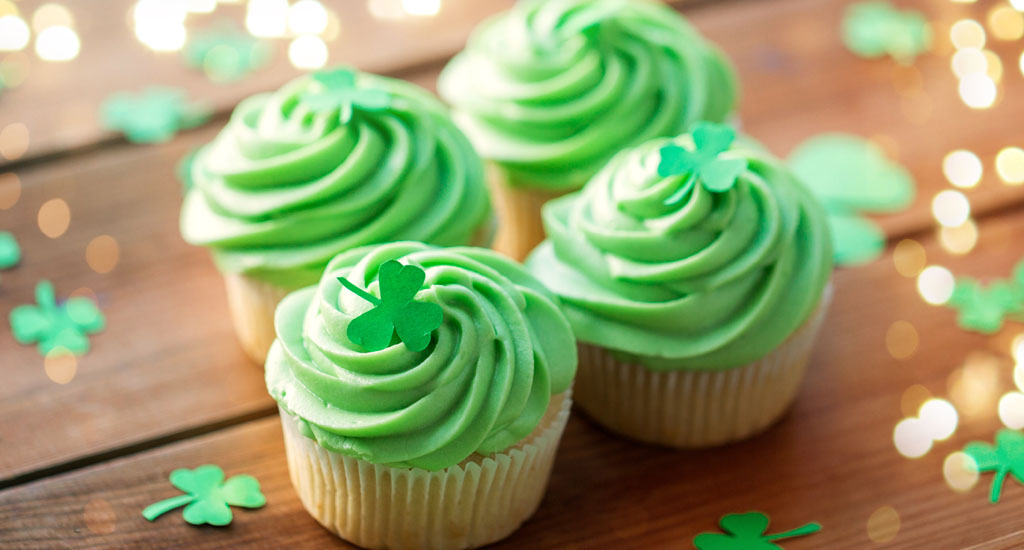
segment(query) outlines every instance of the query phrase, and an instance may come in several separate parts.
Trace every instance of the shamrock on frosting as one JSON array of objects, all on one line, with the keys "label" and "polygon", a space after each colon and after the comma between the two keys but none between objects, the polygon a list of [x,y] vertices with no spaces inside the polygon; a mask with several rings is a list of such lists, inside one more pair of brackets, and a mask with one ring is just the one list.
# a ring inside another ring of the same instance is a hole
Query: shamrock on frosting
[{"label": "shamrock on frosting", "polygon": [[971,442],[964,449],[964,453],[973,459],[979,472],[995,471],[990,493],[990,501],[994,503],[999,501],[1003,483],[1008,473],[1020,482],[1024,482],[1024,434],[1014,430],[1002,429],[996,435],[995,446],[982,442]]},{"label": "shamrock on frosting", "polygon": [[39,352],[45,355],[55,350],[80,355],[88,351],[90,345],[87,335],[101,331],[105,325],[105,319],[92,300],[84,297],[73,297],[61,304],[56,303],[53,285],[45,280],[39,282],[36,288],[36,297],[37,305],[24,305],[14,308],[10,314],[10,322],[14,338],[20,343],[25,344],[37,342]]},{"label": "shamrock on frosting", "polygon": [[849,50],[862,57],[873,58],[888,55],[901,61],[908,61],[927,50],[931,42],[931,30],[924,16],[919,12],[911,10],[901,11],[885,1],[872,1],[853,4],[848,7],[842,23],[843,41]]},{"label": "shamrock on frosting", "polygon": [[443,311],[438,304],[413,300],[425,281],[425,271],[415,266],[402,264],[392,259],[384,263],[379,270],[378,278],[381,297],[377,298],[342,277],[337,278],[346,288],[376,306],[355,319],[348,325],[347,334],[351,341],[370,351],[381,351],[390,345],[394,334],[412,351],[422,351],[429,345],[432,332],[442,325]]},{"label": "shamrock on frosting", "polygon": [[767,515],[759,512],[749,512],[744,514],[729,514],[720,519],[719,523],[722,529],[727,534],[711,533],[703,533],[696,536],[693,542],[697,550],[778,550],[782,548],[772,542],[774,541],[813,534],[821,530],[821,526],[816,523],[809,523],[801,527],[783,533],[773,534],[765,534],[770,521]]},{"label": "shamrock on frosting", "polygon": [[143,510],[142,514],[148,521],[154,521],[158,516],[184,505],[183,517],[186,522],[193,525],[207,524],[217,526],[228,525],[232,520],[231,506],[250,508],[258,508],[264,506],[266,502],[265,496],[261,493],[259,483],[254,477],[245,474],[233,476],[225,481],[222,469],[215,465],[200,466],[194,470],[182,469],[174,470],[169,477],[170,483],[186,494],[177,496],[152,504]]},{"label": "shamrock on frosting", "polygon": [[1016,288],[1008,281],[998,280],[985,287],[976,280],[964,277],[957,280],[949,304],[958,310],[958,323],[962,328],[987,333],[997,332],[1002,326],[1005,317],[1012,313],[1021,313],[1024,306]]},{"label": "shamrock on frosting", "polygon": [[19,246],[12,233],[5,231],[0,231],[0,269],[6,269],[14,266],[20,261],[21,255]]},{"label": "shamrock on frosting", "polygon": [[173,88],[154,86],[137,95],[121,92],[114,94],[103,103],[101,115],[104,126],[110,129],[122,132],[128,141],[136,143],[154,143],[170,140],[179,130],[195,127],[205,122],[209,115],[207,110],[189,103],[183,90]]},{"label": "shamrock on frosting", "polygon": [[357,75],[355,71],[345,68],[317,72],[312,75],[315,86],[303,93],[301,97],[302,102],[315,112],[320,112],[338,110],[341,122],[346,123],[351,120],[354,110],[373,111],[379,111],[388,108],[391,102],[391,96],[386,91],[372,88],[358,88],[357,83]]},{"label": "shamrock on frosting", "polygon": [[[739,175],[747,168],[747,159],[733,158],[722,158],[720,154],[728,150],[735,138],[735,130],[726,125],[705,122],[698,124],[692,133],[695,149],[692,151],[673,143],[660,148],[660,161],[657,169],[659,176],[665,178],[678,175],[687,175],[687,183],[697,180],[709,191],[719,193],[727,191],[733,188]],[[682,198],[690,186],[685,185],[665,202],[673,204]]]}]

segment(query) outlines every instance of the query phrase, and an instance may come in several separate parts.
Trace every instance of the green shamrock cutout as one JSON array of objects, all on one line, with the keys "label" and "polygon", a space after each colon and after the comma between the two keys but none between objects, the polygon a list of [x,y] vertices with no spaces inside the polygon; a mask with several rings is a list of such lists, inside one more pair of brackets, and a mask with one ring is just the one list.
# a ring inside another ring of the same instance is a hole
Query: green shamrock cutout
[{"label": "green shamrock cutout", "polygon": [[121,92],[114,94],[103,103],[101,111],[102,122],[106,128],[122,132],[127,140],[134,143],[154,143],[168,141],[180,130],[195,127],[205,122],[209,116],[208,110],[189,103],[184,92],[179,89],[154,86],[137,95]]},{"label": "green shamrock cutout", "polygon": [[265,496],[261,493],[259,482],[252,476],[243,474],[234,476],[225,481],[222,469],[215,465],[206,464],[193,470],[185,469],[174,470],[169,477],[170,483],[186,494],[161,501],[146,507],[141,514],[150,521],[178,507],[184,506],[183,517],[186,522],[192,525],[203,525],[226,526],[234,519],[230,507],[258,508],[264,506],[266,502]]},{"label": "green shamrock cutout", "polygon": [[190,67],[203,70],[209,79],[216,82],[229,82],[238,80],[264,65],[270,59],[271,49],[268,43],[245,33],[239,32],[234,26],[225,25],[208,31],[196,34],[182,51],[183,60]]},{"label": "green shamrock cutout", "polygon": [[301,97],[302,102],[315,112],[321,112],[338,110],[341,123],[346,124],[351,120],[354,110],[371,111],[379,111],[388,108],[391,103],[391,95],[383,90],[371,88],[357,88],[357,73],[350,69],[343,68],[313,73],[312,78],[316,86],[311,90],[304,92]]},{"label": "green shamrock cutout", "polygon": [[994,503],[998,502],[1006,475],[1010,474],[1020,482],[1024,482],[1024,434],[1014,430],[1002,429],[996,434],[995,446],[982,442],[971,442],[964,449],[964,453],[973,458],[979,472],[995,471],[990,493],[990,501]]},{"label": "green shamrock cutout", "polygon": [[[703,122],[698,124],[692,133],[695,148],[694,152],[675,144],[666,145],[660,149],[660,161],[657,169],[659,176],[665,178],[678,175],[687,175],[686,184],[697,180],[709,191],[716,193],[726,192],[733,188],[739,176],[747,167],[747,159],[733,158],[721,158],[720,154],[728,150],[735,139],[735,130],[727,125]],[[666,204],[674,204],[683,198],[688,191],[690,185],[684,185],[673,196],[666,200]]]},{"label": "green shamrock cutout", "polygon": [[790,155],[788,164],[795,177],[817,197],[825,209],[832,234],[834,260],[841,265],[856,265],[871,261],[881,256],[884,251],[886,241],[884,233],[875,223],[858,215],[862,213],[889,213],[905,209],[913,202],[915,191],[914,180],[905,168],[889,160],[877,145],[858,136],[835,133],[829,133],[813,137],[800,144]]},{"label": "green shamrock cutout", "polygon": [[24,305],[14,308],[10,314],[10,322],[14,338],[21,344],[30,344],[37,341],[40,354],[45,355],[56,350],[77,355],[85,354],[90,346],[87,335],[102,331],[105,325],[105,318],[92,300],[84,297],[72,297],[62,304],[56,303],[53,285],[48,281],[44,280],[37,283],[36,296],[37,305]]},{"label": "green shamrock cutout", "polygon": [[378,277],[381,297],[377,298],[342,277],[337,277],[343,286],[375,306],[352,321],[348,326],[347,335],[351,341],[370,351],[380,351],[391,345],[394,333],[412,351],[422,351],[429,345],[433,331],[440,327],[443,319],[443,310],[438,304],[413,300],[425,281],[425,271],[415,266],[402,264],[394,260],[389,260],[380,267]]},{"label": "green shamrock cutout", "polygon": [[20,248],[12,233],[5,231],[0,231],[0,269],[7,269],[16,265],[21,260],[21,253]]},{"label": "green shamrock cutout", "polygon": [[854,3],[846,11],[842,24],[843,42],[852,53],[865,58],[875,58],[888,55],[902,62],[911,62],[917,56],[927,50],[931,43],[931,30],[925,18],[921,13],[912,10],[900,11],[887,2],[881,1]]},{"label": "green shamrock cutout", "polygon": [[744,514],[730,514],[722,517],[719,523],[722,529],[727,534],[711,533],[702,533],[696,536],[693,542],[697,550],[779,550],[782,548],[772,542],[774,541],[813,534],[821,530],[821,526],[816,523],[810,523],[798,528],[783,533],[773,534],[765,534],[770,521],[767,515],[759,512],[749,512]]},{"label": "green shamrock cutout", "polygon": [[958,311],[958,323],[961,328],[991,334],[1000,330],[1007,315],[1014,313],[1021,313],[1024,306],[1012,282],[1001,280],[995,281],[986,287],[971,278],[963,277],[956,280],[953,293],[948,303]]}]

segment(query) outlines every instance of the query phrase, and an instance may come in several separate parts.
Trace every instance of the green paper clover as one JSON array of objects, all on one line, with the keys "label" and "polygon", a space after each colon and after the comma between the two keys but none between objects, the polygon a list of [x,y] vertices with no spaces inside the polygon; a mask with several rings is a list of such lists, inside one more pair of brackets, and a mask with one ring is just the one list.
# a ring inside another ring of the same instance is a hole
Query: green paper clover
[{"label": "green paper clover", "polygon": [[56,303],[53,285],[48,281],[44,280],[37,283],[36,296],[37,305],[24,305],[14,308],[10,314],[10,322],[14,338],[21,344],[38,343],[38,351],[44,356],[56,350],[77,355],[85,354],[89,349],[90,345],[87,335],[102,331],[105,325],[105,318],[92,300],[84,297],[72,297],[62,304]]},{"label": "green paper clover", "polygon": [[772,541],[809,535],[821,531],[821,526],[816,523],[810,523],[798,528],[783,533],[773,534],[765,534],[770,521],[768,516],[759,512],[750,512],[743,514],[730,514],[722,517],[719,523],[722,529],[727,534],[711,533],[703,533],[696,536],[693,542],[695,547],[699,550],[780,550],[781,548]]},{"label": "green paper clover", "polygon": [[0,269],[7,269],[16,265],[21,260],[21,253],[20,248],[12,233],[5,231],[0,231]]},{"label": "green paper clover", "polygon": [[172,88],[154,86],[137,95],[121,92],[114,94],[103,103],[101,111],[102,122],[106,128],[122,132],[128,141],[135,143],[154,143],[168,141],[180,130],[195,127],[205,122],[209,117],[208,110],[189,103],[183,90]]},{"label": "green paper clover", "polygon": [[1001,330],[1006,315],[1023,312],[1024,305],[1014,283],[998,279],[986,287],[972,278],[964,277],[956,280],[953,293],[948,303],[958,311],[958,323],[961,328],[990,334]]},{"label": "green paper clover", "polygon": [[193,470],[185,469],[174,470],[169,477],[170,483],[186,494],[155,503],[145,508],[141,515],[151,522],[163,514],[184,505],[183,517],[186,522],[192,525],[200,525],[207,524],[217,526],[227,526],[233,519],[230,506],[249,508],[258,508],[264,506],[266,502],[265,496],[261,493],[259,482],[252,476],[243,474],[234,476],[225,481],[222,469],[215,465],[206,464]]},{"label": "green paper clover", "polygon": [[931,30],[924,16],[919,12],[911,10],[900,11],[887,2],[874,1],[852,4],[846,11],[842,24],[843,42],[851,52],[861,57],[874,58],[888,55],[902,62],[911,62],[914,58],[927,50],[931,43]]},{"label": "green paper clover", "polygon": [[336,69],[314,73],[311,78],[318,86],[301,94],[301,101],[315,112],[338,111],[340,119],[343,124],[347,123],[351,120],[354,110],[371,111],[380,111],[388,108],[391,103],[391,95],[383,90],[371,88],[357,88],[357,73],[350,69]]},{"label": "green paper clover", "polygon": [[880,226],[869,220],[855,215],[844,214],[836,212],[829,212],[826,219],[832,236],[833,258],[838,265],[858,265],[870,262],[881,256],[885,249],[886,237]]},{"label": "green paper clover", "polygon": [[994,503],[998,502],[1006,475],[1010,474],[1020,482],[1024,482],[1024,435],[1017,431],[1008,429],[1002,429],[996,434],[995,446],[982,442],[971,442],[964,449],[964,453],[971,457],[976,464],[979,472],[995,471],[990,493],[990,501]]},{"label": "green paper clover", "polygon": [[[691,151],[675,144],[666,145],[660,149],[659,176],[665,178],[677,175],[687,175],[687,183],[697,180],[709,191],[716,193],[726,192],[733,188],[739,176],[747,167],[747,159],[731,158],[721,158],[720,154],[728,150],[735,138],[735,130],[726,125],[705,122],[698,124],[692,133],[695,149]],[[673,205],[684,197],[689,186],[685,185],[665,202]]]},{"label": "green paper clover", "polygon": [[429,345],[433,331],[440,327],[443,319],[443,310],[438,304],[413,300],[425,281],[425,271],[415,266],[402,264],[394,260],[389,260],[380,267],[378,277],[381,297],[377,298],[342,277],[337,278],[346,288],[375,306],[352,321],[348,326],[347,335],[351,341],[370,351],[380,351],[391,345],[394,333],[412,351],[422,351]]},{"label": "green paper clover", "polygon": [[216,82],[227,82],[239,80],[267,63],[272,50],[267,42],[238,31],[234,26],[226,25],[196,35],[190,39],[188,44],[182,51],[183,60],[190,67],[203,70],[207,77]]}]

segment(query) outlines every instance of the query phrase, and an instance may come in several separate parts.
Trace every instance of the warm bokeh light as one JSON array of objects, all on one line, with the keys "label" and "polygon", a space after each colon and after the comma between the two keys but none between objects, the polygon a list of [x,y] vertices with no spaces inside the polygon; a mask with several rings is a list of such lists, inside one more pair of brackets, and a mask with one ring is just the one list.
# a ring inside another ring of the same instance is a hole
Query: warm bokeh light
[{"label": "warm bokeh light", "polygon": [[328,15],[326,10],[322,4],[316,0],[300,0],[290,7],[288,15],[288,26],[292,33],[299,34],[320,34],[324,32],[327,26],[328,19]]},{"label": "warm bokeh light", "polygon": [[19,86],[23,83],[29,71],[30,62],[26,54],[20,51],[7,54],[0,63],[0,78],[6,88],[13,88]]},{"label": "warm bokeh light", "polygon": [[918,242],[911,239],[903,239],[894,247],[893,254],[893,261],[896,271],[901,275],[908,278],[917,277],[927,264],[927,258],[925,248]]},{"label": "warm bokeh light", "polygon": [[1013,378],[1015,386],[1021,391],[1024,392],[1024,365],[1021,361],[1017,360],[1014,367],[1013,374]]},{"label": "warm bokeh light", "polygon": [[1003,73],[1003,68],[1001,59],[992,51],[987,49],[982,52],[986,59],[986,68],[985,72],[993,81],[997,83],[1001,81]]},{"label": "warm bokeh light", "polygon": [[927,303],[935,305],[940,305],[946,303],[952,295],[955,284],[955,279],[952,273],[947,269],[941,266],[932,265],[925,268],[919,275],[917,281],[918,292]]},{"label": "warm bokeh light", "polygon": [[986,34],[981,24],[974,20],[968,19],[964,19],[958,21],[952,25],[950,32],[950,38],[953,44],[957,48],[983,48],[986,40]]},{"label": "warm bokeh light", "polygon": [[888,329],[886,333],[886,347],[891,356],[896,359],[905,359],[910,357],[916,352],[919,342],[919,337],[916,329],[910,322],[901,320],[893,323]]},{"label": "warm bokeh light", "polygon": [[115,510],[107,500],[100,498],[92,498],[85,506],[83,510],[83,520],[88,530],[93,533],[99,535],[108,535],[116,531],[117,517]]},{"label": "warm bokeh light", "polygon": [[868,538],[876,543],[883,543],[895,539],[899,532],[900,528],[900,517],[896,510],[890,506],[883,506],[873,511],[868,519],[866,527]]},{"label": "warm bokeh light", "polygon": [[1024,183],[1024,150],[1017,147],[1008,147],[1001,150],[997,155],[995,161],[996,170],[1001,180],[1008,184],[1016,185]]},{"label": "warm bokeh light", "polygon": [[136,25],[135,32],[139,41],[151,49],[158,52],[174,52],[182,49],[187,41],[187,32],[184,24],[178,23],[166,23],[168,24],[150,25]]},{"label": "warm bokeh light", "polygon": [[102,274],[108,273],[116,267],[119,259],[119,247],[117,241],[112,237],[108,235],[101,235],[91,240],[85,250],[87,265],[96,272]]},{"label": "warm bokeh light", "polygon": [[188,12],[197,13],[212,13],[216,8],[217,4],[217,0],[186,0],[185,7]]},{"label": "warm bokeh light", "polygon": [[896,425],[893,431],[893,441],[896,448],[899,453],[908,458],[918,458],[923,456],[929,452],[932,446],[933,441],[929,433],[928,428],[922,420],[918,418],[905,418]]},{"label": "warm bokeh light", "polygon": [[987,60],[985,55],[979,48],[964,48],[956,51],[951,58],[951,67],[954,74],[957,78],[962,78],[970,74],[983,73],[987,72]]},{"label": "warm bokeh light", "polygon": [[934,217],[941,225],[949,227],[956,227],[964,224],[970,218],[970,203],[964,194],[958,191],[950,190],[945,190],[937,193],[932,202],[932,212]]},{"label": "warm bokeh light", "polygon": [[921,407],[918,414],[919,419],[923,422],[924,428],[933,441],[942,441],[948,439],[956,430],[959,418],[956,408],[948,400],[933,398],[925,402]]},{"label": "warm bokeh light", "polygon": [[47,377],[52,381],[61,385],[69,383],[73,380],[77,371],[78,362],[76,357],[63,348],[57,348],[47,353],[44,358],[44,370]]},{"label": "warm bokeh light", "polygon": [[43,60],[56,62],[69,61],[78,56],[81,44],[77,33],[69,27],[61,26],[53,26],[45,29],[37,35],[35,42],[35,52]]},{"label": "warm bokeh light", "polygon": [[996,403],[1001,392],[1000,373],[1002,369],[1001,359],[991,354],[978,352],[968,356],[963,366],[953,371],[950,375],[948,381],[948,394],[950,399],[955,405],[962,419],[970,418],[989,417],[996,407]]},{"label": "warm bokeh light", "polygon": [[402,7],[401,0],[367,0],[367,8],[369,12],[373,17],[381,19],[398,19],[404,16],[405,13]]},{"label": "warm bokeh light", "polygon": [[19,122],[5,125],[0,132],[0,156],[10,160],[16,160],[22,157],[28,150],[30,141],[29,132],[27,126]]},{"label": "warm bokeh light", "polygon": [[956,451],[947,456],[943,464],[943,476],[948,486],[955,491],[960,492],[966,492],[973,488],[976,484],[979,478],[979,474],[976,463],[973,458],[961,451]]},{"label": "warm bokeh light", "polygon": [[900,407],[902,414],[907,417],[914,417],[919,411],[921,406],[932,397],[931,392],[925,387],[919,384],[915,384],[906,389],[901,396]]},{"label": "warm bokeh light", "polygon": [[30,39],[31,34],[28,26],[22,18],[15,15],[6,15],[0,18],[0,51],[17,51],[26,47]]},{"label": "warm bokeh light", "polygon": [[403,10],[410,15],[417,16],[433,16],[439,13],[441,6],[441,0],[401,0],[401,5]]},{"label": "warm bokeh light", "polygon": [[947,154],[943,160],[943,172],[948,181],[954,186],[964,188],[968,188],[976,186],[981,180],[983,173],[983,166],[981,160],[973,152],[965,150],[956,150]]},{"label": "warm bokeh light", "polygon": [[37,219],[38,226],[41,232],[48,237],[53,238],[58,238],[66,232],[70,222],[70,210],[66,202],[58,197],[47,201],[41,206],[38,212]]},{"label": "warm bokeh light", "polygon": [[38,33],[49,27],[56,26],[72,27],[74,23],[72,15],[64,6],[54,3],[47,3],[36,9],[32,16],[32,28]]},{"label": "warm bokeh light", "polygon": [[5,210],[14,206],[18,201],[21,195],[21,184],[20,179],[14,172],[8,172],[4,173],[0,173],[0,210]]},{"label": "warm bokeh light", "polygon": [[1012,391],[1005,394],[999,399],[998,408],[998,415],[1002,423],[1007,427],[1013,429],[1019,429],[1024,428],[1024,393],[1017,391]]},{"label": "warm bokeh light", "polygon": [[289,59],[293,66],[299,69],[313,70],[321,68],[325,65],[328,59],[328,50],[326,45],[322,39],[316,36],[310,35],[304,35],[296,38],[289,44],[288,55]]},{"label": "warm bokeh light", "polygon": [[976,246],[978,239],[978,231],[977,226],[973,220],[968,219],[964,224],[956,227],[951,227],[943,226],[939,228],[939,239],[940,243],[945,250],[953,254],[961,255],[966,254],[972,250]]},{"label": "warm bokeh light", "polygon": [[[1019,364],[1024,364],[1024,333],[1015,336],[1011,345],[1011,353],[1015,361]],[[1024,386],[1022,386],[1022,391],[1024,391]]]},{"label": "warm bokeh light", "polygon": [[985,109],[990,107],[994,104],[998,94],[998,89],[994,80],[987,74],[978,74],[976,73],[967,75],[960,80],[959,89],[959,93],[963,101],[968,107],[976,109]]},{"label": "warm bokeh light", "polygon": [[251,34],[258,37],[280,37],[286,35],[290,10],[288,0],[248,0],[245,23],[246,27]]},{"label": "warm bokeh light", "polygon": [[987,19],[989,29],[994,37],[1000,40],[1011,41],[1019,39],[1024,35],[1024,14],[1017,10],[1009,6],[996,6],[990,10]]}]

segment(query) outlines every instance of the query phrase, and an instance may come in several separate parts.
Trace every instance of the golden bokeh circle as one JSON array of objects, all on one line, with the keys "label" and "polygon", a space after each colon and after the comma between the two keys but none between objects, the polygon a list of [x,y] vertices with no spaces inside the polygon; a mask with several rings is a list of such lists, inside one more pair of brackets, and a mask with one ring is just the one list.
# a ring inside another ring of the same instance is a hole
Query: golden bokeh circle
[{"label": "golden bokeh circle", "polygon": [[25,124],[19,122],[9,124],[0,131],[0,155],[10,160],[16,160],[23,156],[28,149],[29,145],[29,131]]},{"label": "golden bokeh circle", "polygon": [[111,272],[116,266],[119,260],[119,246],[116,240],[112,237],[108,235],[100,235],[91,240],[87,245],[85,253],[87,263],[91,269],[98,273],[103,274]]},{"label": "golden bokeh circle", "polygon": [[77,370],[77,360],[76,356],[70,353],[65,349],[61,348],[57,348],[47,353],[44,359],[44,369],[47,376],[51,381],[62,385],[71,382],[75,377]]},{"label": "golden bokeh circle", "polygon": [[903,239],[895,246],[893,254],[893,260],[895,268],[900,275],[909,278],[917,277],[927,264],[927,256],[924,247],[917,241],[910,239]]},{"label": "golden bokeh circle", "polygon": [[919,343],[919,338],[917,330],[910,322],[903,320],[899,320],[890,325],[886,333],[886,347],[892,357],[896,359],[906,359],[912,356],[917,350]]},{"label": "golden bokeh circle", "polygon": [[116,529],[117,517],[116,513],[110,503],[104,499],[100,498],[94,498],[85,505],[83,512],[83,516],[86,526],[90,532],[100,535],[107,535],[113,533]]},{"label": "golden bokeh circle", "polygon": [[70,221],[70,210],[66,202],[58,197],[47,201],[40,207],[37,218],[38,225],[41,232],[48,237],[55,239],[64,234],[68,228]]},{"label": "golden bokeh circle", "polygon": [[890,541],[896,538],[900,529],[900,518],[898,513],[892,506],[882,506],[874,511],[868,518],[866,528],[869,539],[876,543],[881,543]]},{"label": "golden bokeh circle", "polygon": [[18,201],[21,195],[22,187],[19,176],[12,172],[0,173],[0,210],[5,210],[14,206]]}]

